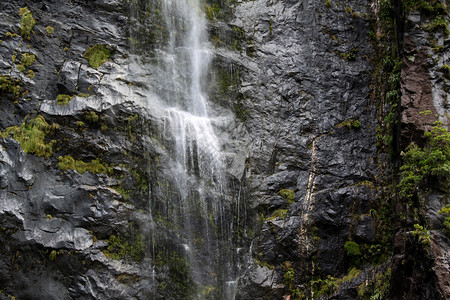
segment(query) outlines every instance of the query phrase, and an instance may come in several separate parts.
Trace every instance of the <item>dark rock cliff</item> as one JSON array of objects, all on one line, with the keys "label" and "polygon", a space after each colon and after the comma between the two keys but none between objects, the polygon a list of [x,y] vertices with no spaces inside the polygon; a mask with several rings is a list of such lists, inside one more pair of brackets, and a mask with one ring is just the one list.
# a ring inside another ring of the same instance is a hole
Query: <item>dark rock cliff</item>
[{"label": "dark rock cliff", "polygon": [[[424,134],[437,119],[448,125],[448,71],[447,10],[445,1],[431,1],[432,9],[424,9],[418,1],[286,1],[207,1],[205,9],[213,57],[207,84],[213,116],[221,120],[215,126],[227,164],[227,209],[221,224],[229,224],[235,249],[223,249],[224,263],[234,264],[238,277],[236,291],[221,291],[212,285],[195,286],[181,246],[184,231],[170,217],[177,203],[166,200],[179,198],[165,167],[171,158],[171,141],[164,133],[165,124],[152,94],[165,92],[164,66],[157,58],[169,35],[161,19],[162,2],[141,0],[49,1],[16,1],[0,4],[0,74],[1,84],[0,129],[2,133],[0,159],[0,299],[232,299],[274,299],[445,299],[450,297],[448,242],[440,210],[448,203],[448,181],[440,179],[418,187],[412,198],[403,199],[400,190],[402,155],[412,141],[423,147],[427,141]],[[213,282],[223,280],[219,271],[210,274]],[[438,18],[446,21],[430,26]]]}]

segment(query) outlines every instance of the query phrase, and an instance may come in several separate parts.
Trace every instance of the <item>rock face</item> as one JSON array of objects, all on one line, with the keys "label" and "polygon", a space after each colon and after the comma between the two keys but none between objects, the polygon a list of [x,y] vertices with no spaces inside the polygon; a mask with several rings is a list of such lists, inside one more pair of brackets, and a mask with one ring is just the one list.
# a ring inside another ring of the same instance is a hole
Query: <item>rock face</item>
[{"label": "rock face", "polygon": [[[160,58],[171,36],[164,22],[164,2],[139,0],[47,1],[17,1],[0,4],[0,77],[1,88],[0,129],[2,133],[0,159],[0,299],[268,299],[365,299],[376,294],[379,299],[448,299],[449,239],[442,231],[443,215],[437,212],[448,202],[447,186],[433,185],[415,198],[420,210],[400,201],[396,190],[399,154],[411,141],[424,145],[423,133],[437,118],[448,124],[447,73],[445,66],[448,49],[444,32],[431,33],[425,30],[433,17],[416,10],[404,11],[393,32],[386,29],[390,23],[380,18],[389,2],[391,15],[400,1],[316,1],[240,1],[225,3],[208,0],[205,6],[212,61],[208,79],[209,110],[226,165],[223,194],[224,208],[220,215],[200,215],[196,225],[214,229],[209,238],[199,236],[190,241],[199,254],[190,253],[180,215],[174,215],[181,198],[175,177],[167,170],[174,153],[172,138],[167,134],[161,96],[171,92],[165,62]],[[387,125],[388,112],[397,106],[384,100],[391,83],[384,82],[397,70],[383,60],[395,45],[401,45],[398,56],[402,58],[398,88],[401,92],[394,129]],[[422,246],[412,228],[419,221],[430,229],[430,246]],[[384,127],[393,130],[393,154],[389,157],[380,136]],[[207,274],[195,274],[194,270],[208,270],[210,257],[216,263]],[[200,268],[190,265],[193,255],[201,262]],[[225,276],[225,268],[232,270],[235,281]],[[87,49],[101,49],[93,59]],[[210,249],[225,248],[211,256]],[[439,48],[433,52],[432,38]],[[188,201],[197,202],[198,194]],[[209,277],[202,283],[195,279]]]}]

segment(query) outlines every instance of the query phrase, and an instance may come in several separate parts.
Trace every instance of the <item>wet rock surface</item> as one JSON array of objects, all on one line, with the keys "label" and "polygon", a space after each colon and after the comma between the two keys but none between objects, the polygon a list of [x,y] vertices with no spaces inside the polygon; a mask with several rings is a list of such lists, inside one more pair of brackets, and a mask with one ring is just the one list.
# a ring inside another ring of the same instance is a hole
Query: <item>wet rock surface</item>
[{"label": "wet rock surface", "polygon": [[[171,158],[170,142],[163,131],[165,125],[157,95],[164,92],[166,78],[157,75],[165,68],[155,59],[158,48],[167,36],[158,16],[158,1],[48,1],[17,1],[0,4],[0,74],[20,81],[20,92],[17,96],[1,88],[0,129],[4,134],[9,126],[18,126],[41,114],[52,129],[45,134],[45,143],[52,143],[53,154],[46,158],[25,152],[11,134],[0,140],[0,261],[0,300],[12,295],[18,299],[183,299],[190,291],[191,279],[185,276],[186,264],[177,254],[188,252],[180,243],[182,230],[169,221],[170,207],[165,206],[165,197],[179,197],[173,188],[176,180],[167,177],[164,167]],[[239,265],[236,299],[282,299],[299,291],[306,292],[313,280],[346,276],[353,262],[344,245],[349,239],[363,245],[373,245],[377,239],[377,214],[372,203],[382,195],[382,167],[389,158],[377,150],[376,130],[380,109],[370,95],[374,64],[370,59],[376,50],[369,39],[370,17],[377,8],[364,1],[349,1],[344,5],[311,0],[298,1],[241,1],[213,12],[209,19],[212,62],[208,84],[215,130],[221,142],[227,166],[230,194],[226,201],[236,201],[230,223],[237,224],[234,239],[240,259],[231,262]],[[448,199],[445,192],[439,191],[428,198],[427,214],[431,225],[431,254],[423,253],[411,237],[396,236],[393,257],[375,267],[365,265],[359,273],[322,299],[358,299],[358,290],[381,278],[392,267],[392,278],[409,279],[392,287],[392,298],[416,295],[418,299],[448,296],[448,239],[441,231],[443,217],[437,212]],[[422,141],[421,133],[434,121],[433,113],[444,116],[448,109],[445,83],[440,73],[441,62],[430,71],[429,55],[423,30],[413,25],[420,21],[420,16],[413,14],[405,30],[402,72],[402,142]],[[99,173],[64,170],[57,164],[69,154],[75,160],[87,163],[97,159],[110,170]],[[97,69],[90,66],[84,55],[87,47],[106,44],[112,56]],[[19,11],[26,5],[37,22],[29,39],[21,36]],[[120,238],[128,252],[117,259],[112,236]],[[22,71],[19,66],[25,53],[35,55],[36,61]],[[65,105],[58,104],[56,98],[63,93],[73,98]],[[418,118],[417,113],[429,109],[433,115]],[[414,265],[415,259],[429,255],[419,266]],[[205,286],[202,297],[207,298],[212,287]],[[55,30],[50,34],[47,25]]]}]

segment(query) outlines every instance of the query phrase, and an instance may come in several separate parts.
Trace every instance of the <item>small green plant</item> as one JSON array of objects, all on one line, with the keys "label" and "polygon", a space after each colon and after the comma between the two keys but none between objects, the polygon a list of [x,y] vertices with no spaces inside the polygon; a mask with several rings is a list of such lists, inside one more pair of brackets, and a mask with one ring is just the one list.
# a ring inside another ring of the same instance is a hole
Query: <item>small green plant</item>
[{"label": "small green plant", "polygon": [[450,237],[450,204],[448,204],[439,210],[439,214],[441,214],[445,216],[445,219],[443,223],[444,227],[443,231],[446,235]]},{"label": "small green plant", "polygon": [[130,190],[127,190],[122,187],[123,186],[117,185],[119,186],[114,186],[113,189],[117,191],[123,198],[124,200],[128,200],[130,197]]},{"label": "small green plant", "polygon": [[24,53],[21,58],[21,61],[19,65],[17,65],[17,67],[20,72],[24,72],[30,66],[35,62],[36,62],[36,58],[34,54],[28,53]]},{"label": "small green plant", "polygon": [[287,189],[283,189],[279,191],[278,194],[284,198],[287,202],[289,204],[293,204],[295,201],[295,192],[292,190]]},{"label": "small green plant", "polygon": [[352,14],[352,12],[353,12],[351,8],[347,6],[345,9],[346,12],[350,14]]},{"label": "small green plant", "polygon": [[52,34],[54,32],[54,28],[52,26],[48,26],[45,28],[48,35]]},{"label": "small green plant", "polygon": [[429,246],[430,244],[430,235],[428,230],[422,226],[418,224],[414,224],[414,231],[412,231],[412,235],[418,237],[419,242],[423,245],[425,246]]},{"label": "small green plant", "polygon": [[387,72],[391,72],[394,68],[396,64],[395,60],[390,56],[385,56],[382,61],[383,66],[383,70]]},{"label": "small green plant", "polygon": [[423,148],[418,146],[412,142],[406,149],[406,153],[402,153],[403,163],[400,169],[401,173],[401,179],[399,184],[400,194],[403,198],[411,198],[416,192],[419,187],[431,181],[435,182],[439,181],[443,182],[447,181],[450,175],[450,134],[440,121],[436,121],[433,125],[431,131],[426,131],[424,134],[427,139],[427,143]]},{"label": "small green plant", "polygon": [[20,8],[19,13],[21,17],[20,24],[21,22],[21,34],[23,38],[25,38],[30,39],[30,35],[33,29],[37,22],[36,21],[33,17],[33,15],[31,11],[26,7],[22,8]]},{"label": "small green plant", "polygon": [[287,268],[285,273],[283,277],[284,279],[285,285],[291,290],[293,289],[294,281],[295,272],[293,268],[292,267],[288,267],[290,268]]},{"label": "small green plant", "polygon": [[80,160],[77,160],[70,156],[61,157],[60,155],[58,164],[59,168],[64,171],[71,169],[75,170],[81,174],[88,171],[95,174],[103,173],[108,174],[112,174],[113,167],[107,165],[107,164],[103,163],[98,159],[94,159],[87,163]]},{"label": "small green plant", "polygon": [[7,136],[11,135],[13,139],[17,140],[20,144],[23,151],[26,153],[34,154],[41,157],[50,157],[53,153],[52,149],[54,141],[47,143],[45,139],[46,134],[50,132],[53,128],[46,121],[43,116],[39,115],[37,117],[29,120],[25,119],[20,126],[16,126],[8,127],[3,134]]},{"label": "small green plant", "polygon": [[84,53],[83,55],[88,61],[89,65],[93,68],[97,69],[103,64],[108,61],[111,55],[111,51],[108,49],[107,45],[98,44],[88,48]]},{"label": "small green plant", "polygon": [[400,90],[396,89],[394,90],[390,90],[386,95],[386,102],[391,104],[395,104],[400,100],[401,94]]},{"label": "small green plant", "polygon": [[325,7],[330,8],[332,7],[332,4],[330,0],[325,0]]},{"label": "small green plant", "polygon": [[391,73],[389,77],[388,82],[392,90],[393,89],[398,89],[400,86],[401,77],[399,73]]},{"label": "small green plant", "polygon": [[107,249],[102,251],[106,257],[117,260],[124,260],[131,259],[135,261],[140,261],[142,258],[144,247],[142,236],[138,234],[135,234],[130,242],[120,237],[113,235],[112,234],[108,240],[108,245]]},{"label": "small green plant", "polygon": [[50,261],[54,261],[55,260],[57,256],[57,252],[56,250],[52,250],[50,253],[49,258]]},{"label": "small green plant", "polygon": [[58,105],[66,105],[72,100],[73,96],[71,96],[64,94],[59,94],[56,99]]}]

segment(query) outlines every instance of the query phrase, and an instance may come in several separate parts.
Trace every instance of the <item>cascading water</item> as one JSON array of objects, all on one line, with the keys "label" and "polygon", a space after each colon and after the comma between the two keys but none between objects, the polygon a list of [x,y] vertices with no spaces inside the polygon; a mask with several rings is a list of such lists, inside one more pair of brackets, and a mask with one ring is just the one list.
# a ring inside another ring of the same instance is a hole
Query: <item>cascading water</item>
[{"label": "cascading water", "polygon": [[152,196],[151,210],[165,224],[160,228],[168,234],[153,237],[156,250],[155,259],[161,265],[169,265],[169,271],[172,281],[183,281],[180,285],[184,290],[189,289],[192,297],[198,299],[234,299],[235,282],[237,275],[236,252],[232,243],[232,215],[233,197],[227,187],[224,161],[219,140],[214,131],[216,120],[208,116],[208,100],[204,87],[212,56],[207,38],[206,23],[199,0],[154,0],[146,4],[157,8],[157,14],[161,21],[159,25],[164,33],[164,42],[154,51],[157,64],[152,78],[154,87],[155,98],[161,103],[160,115],[162,126],[160,140],[171,156],[164,163],[163,178],[158,178],[160,196]]}]

